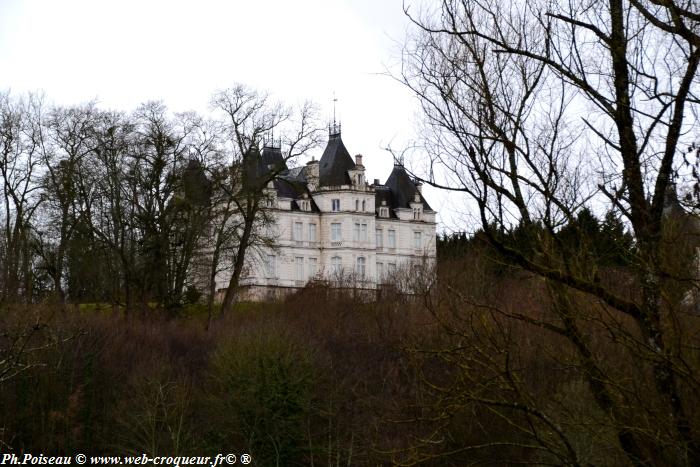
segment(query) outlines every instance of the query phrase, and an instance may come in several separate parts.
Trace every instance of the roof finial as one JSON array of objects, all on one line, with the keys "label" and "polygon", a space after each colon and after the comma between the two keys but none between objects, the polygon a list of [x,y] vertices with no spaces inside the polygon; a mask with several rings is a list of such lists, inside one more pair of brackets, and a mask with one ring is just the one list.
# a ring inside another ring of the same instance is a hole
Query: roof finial
[{"label": "roof finial", "polygon": [[333,123],[335,127],[336,121],[336,104],[338,99],[336,97],[335,90],[333,93]]},{"label": "roof finial", "polygon": [[340,123],[336,119],[336,104],[338,100],[336,97],[334,90],[333,95],[333,121],[332,126],[329,122],[329,137],[339,136],[341,131],[341,127]]}]

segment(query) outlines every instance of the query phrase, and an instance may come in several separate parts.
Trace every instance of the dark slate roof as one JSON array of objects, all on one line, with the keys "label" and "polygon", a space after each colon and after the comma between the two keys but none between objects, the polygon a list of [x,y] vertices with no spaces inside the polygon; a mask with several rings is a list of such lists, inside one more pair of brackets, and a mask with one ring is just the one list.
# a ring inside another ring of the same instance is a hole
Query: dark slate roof
[{"label": "dark slate roof", "polygon": [[265,168],[262,163],[262,159],[259,150],[255,147],[251,147],[243,156],[243,187],[255,188],[260,182],[262,177],[265,173]]},{"label": "dark slate roof", "polygon": [[[415,194],[418,190],[416,186],[402,165],[395,165],[391,173],[385,184],[392,192],[394,204],[391,206],[394,208],[410,208],[409,203],[414,200]],[[420,198],[425,210],[433,211],[421,193]]]},{"label": "dark slate roof", "polygon": [[196,205],[208,205],[210,201],[212,190],[212,183],[206,175],[200,162],[196,160],[190,160],[182,175],[182,182],[184,191],[185,199]]},{"label": "dark slate roof", "polygon": [[277,193],[278,198],[279,197],[295,199],[298,198],[303,190],[304,189],[292,181],[286,179],[278,178],[273,181],[274,187]]},{"label": "dark slate roof", "polygon": [[261,157],[263,166],[267,168],[272,165],[273,167],[282,171],[287,170],[287,166],[283,156],[280,148],[278,147],[264,146]]},{"label": "dark slate roof", "polygon": [[[293,199],[292,206],[292,210],[300,210],[298,202],[296,200],[302,199],[304,193],[308,193],[305,183],[286,177],[281,177],[273,181],[278,197],[289,198]],[[311,210],[318,213],[320,210],[311,196],[310,195],[307,199],[311,201]]]},{"label": "dark slate roof", "polygon": [[329,141],[319,162],[319,184],[322,186],[331,186],[348,185],[351,183],[350,178],[347,172],[355,167],[355,163],[345,147],[339,134],[334,134],[329,137]]},{"label": "dark slate roof", "polygon": [[305,183],[306,181],[306,177],[303,168],[305,167],[301,166],[299,167],[295,167],[288,170],[285,174],[285,178],[296,181],[296,182]]},{"label": "dark slate roof", "polygon": [[381,206],[382,208],[382,201],[386,202],[385,206],[389,208],[389,216],[392,218],[396,218],[396,215],[393,209],[396,207],[391,189],[385,186],[379,186],[375,185],[375,207],[378,211]]}]

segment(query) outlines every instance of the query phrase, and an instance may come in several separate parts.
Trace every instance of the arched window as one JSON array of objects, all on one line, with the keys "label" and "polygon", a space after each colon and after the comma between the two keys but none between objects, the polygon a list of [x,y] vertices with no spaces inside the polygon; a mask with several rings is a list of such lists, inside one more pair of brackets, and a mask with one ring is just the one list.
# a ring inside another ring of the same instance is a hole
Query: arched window
[{"label": "arched window", "polygon": [[357,275],[361,278],[364,278],[366,271],[366,259],[363,257],[358,257],[357,260],[357,264],[356,271]]},{"label": "arched window", "polygon": [[362,202],[362,211],[364,212],[366,209],[366,202],[364,199]]},{"label": "arched window", "polygon": [[359,200],[355,200],[355,211],[359,211]]},{"label": "arched window", "polygon": [[335,256],[331,258],[331,274],[336,277],[340,275],[342,271],[342,261],[341,257],[337,256]]}]

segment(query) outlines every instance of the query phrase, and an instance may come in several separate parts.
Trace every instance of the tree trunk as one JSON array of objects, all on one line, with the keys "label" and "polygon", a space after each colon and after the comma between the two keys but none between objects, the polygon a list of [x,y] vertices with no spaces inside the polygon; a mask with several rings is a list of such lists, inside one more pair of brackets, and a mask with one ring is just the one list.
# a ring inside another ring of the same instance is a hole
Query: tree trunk
[{"label": "tree trunk", "polygon": [[221,314],[222,316],[232,310],[233,306],[237,299],[240,276],[242,272],[245,262],[245,255],[253,229],[253,225],[255,218],[255,211],[248,213],[245,219],[244,230],[241,238],[236,256],[232,275],[222,303]]}]

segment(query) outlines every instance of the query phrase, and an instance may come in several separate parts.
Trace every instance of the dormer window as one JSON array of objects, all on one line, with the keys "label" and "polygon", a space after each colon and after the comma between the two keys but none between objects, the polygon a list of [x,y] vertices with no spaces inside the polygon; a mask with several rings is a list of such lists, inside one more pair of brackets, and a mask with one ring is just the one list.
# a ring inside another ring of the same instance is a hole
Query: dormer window
[{"label": "dormer window", "polygon": [[386,218],[390,217],[389,216],[389,211],[388,207],[380,207],[379,210],[379,217]]},{"label": "dormer window", "polygon": [[420,220],[421,218],[421,208],[419,207],[415,207],[417,208],[413,208],[413,219],[416,220]]}]

